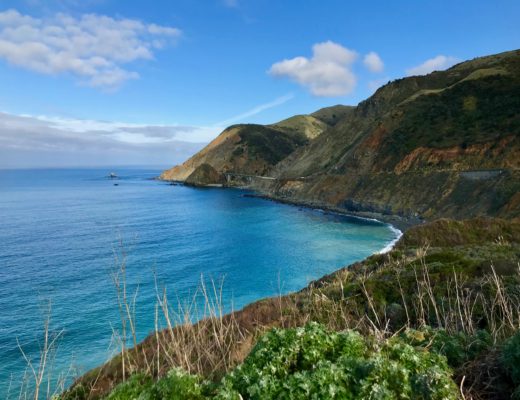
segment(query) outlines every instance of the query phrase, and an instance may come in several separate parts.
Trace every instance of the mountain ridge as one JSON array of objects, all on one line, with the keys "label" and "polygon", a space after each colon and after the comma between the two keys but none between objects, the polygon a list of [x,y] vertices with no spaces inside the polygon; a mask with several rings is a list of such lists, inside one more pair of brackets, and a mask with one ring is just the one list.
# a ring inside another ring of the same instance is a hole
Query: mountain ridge
[{"label": "mountain ridge", "polygon": [[[393,215],[409,220],[416,219],[430,220],[441,217],[462,218],[485,215],[509,218],[519,216],[520,209],[520,114],[520,49],[459,63],[445,71],[436,71],[427,75],[402,78],[389,82],[355,107],[337,105],[308,115],[295,116],[271,125],[238,125],[228,128],[203,150],[181,165],[164,172],[160,179],[181,181],[196,185],[217,184],[250,188],[269,198],[302,204],[333,207],[346,212],[375,215],[384,220]],[[203,163],[209,164],[220,174],[217,182],[203,178],[186,180]],[[262,138],[261,151],[251,151],[257,143],[246,140],[241,132],[246,126],[252,136]],[[233,149],[220,144],[231,136],[234,141]],[[274,179],[257,179],[256,176],[266,176]],[[235,128],[234,136],[228,133]]]}]

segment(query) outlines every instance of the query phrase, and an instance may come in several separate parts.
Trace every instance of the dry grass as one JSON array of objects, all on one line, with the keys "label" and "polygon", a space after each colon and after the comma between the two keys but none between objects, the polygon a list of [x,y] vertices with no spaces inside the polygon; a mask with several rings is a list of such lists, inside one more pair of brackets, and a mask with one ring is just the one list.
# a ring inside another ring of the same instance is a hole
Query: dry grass
[{"label": "dry grass", "polygon": [[51,325],[52,305],[51,301],[46,301],[43,307],[42,314],[45,316],[43,324],[42,339],[38,342],[39,350],[39,356],[33,359],[24,349],[24,345],[17,339],[18,348],[26,364],[26,370],[18,385],[18,393],[11,393],[11,384],[8,390],[7,398],[14,398],[13,395],[22,400],[31,399],[37,400],[41,398],[49,399],[65,390],[65,385],[72,372],[72,366],[67,371],[56,374],[54,370],[54,363],[59,341],[63,334],[63,330],[55,332],[51,330]]},{"label": "dry grass", "polygon": [[[188,301],[170,301],[166,288],[160,287],[156,280],[155,332],[139,344],[136,338],[135,306],[138,290],[130,291],[126,282],[126,263],[124,255],[112,276],[117,295],[121,321],[120,330],[114,329],[114,335],[120,348],[120,354],[109,362],[78,379],[66,398],[98,398],[109,392],[114,386],[138,371],[158,378],[174,367],[180,367],[191,373],[202,375],[210,379],[217,379],[243,361],[253,346],[257,337],[271,327],[292,327],[301,326],[310,321],[317,321],[334,330],[353,329],[382,338],[395,334],[406,328],[439,327],[451,333],[463,332],[472,335],[484,325],[497,343],[520,329],[520,303],[518,297],[507,290],[504,279],[492,265],[488,272],[472,279],[455,269],[441,280],[433,277],[433,270],[427,259],[430,248],[422,247],[413,254],[404,256],[398,252],[385,256],[384,261],[375,266],[365,262],[340,271],[309,286],[300,292],[256,302],[237,312],[225,313],[226,306],[223,302],[223,282],[208,282],[201,278],[198,289]],[[458,378],[462,393],[468,398],[478,399],[479,394],[493,389],[492,379],[485,380],[482,375],[493,375],[493,366],[487,369],[478,363],[486,363],[484,358],[462,368]],[[375,284],[385,282],[385,278],[397,282],[397,297],[403,320],[396,317],[378,294]],[[42,387],[41,370],[46,368],[46,356],[40,359],[40,368],[30,368],[36,387]],[[490,387],[481,388],[484,380]],[[517,279],[520,281],[520,265]]]}]

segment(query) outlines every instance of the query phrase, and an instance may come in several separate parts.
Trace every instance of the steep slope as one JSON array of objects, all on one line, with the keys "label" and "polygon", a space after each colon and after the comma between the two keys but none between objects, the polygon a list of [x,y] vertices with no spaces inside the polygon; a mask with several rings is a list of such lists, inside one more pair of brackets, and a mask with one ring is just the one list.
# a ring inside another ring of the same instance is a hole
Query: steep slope
[{"label": "steep slope", "polygon": [[[297,148],[302,146],[318,136],[331,126],[319,118],[309,115],[298,115],[268,126],[252,124],[235,125],[226,129],[214,140],[202,150],[184,163],[164,172],[160,178],[165,180],[186,181],[197,168],[203,164],[207,164],[220,173],[230,173],[248,175],[267,175],[273,166],[293,152]],[[206,180],[198,182],[196,177],[192,177],[191,182],[202,184],[207,184]],[[337,110],[337,115],[341,115],[341,108]]]},{"label": "steep slope", "polygon": [[401,79],[387,84],[345,116],[333,127],[303,148],[298,149],[275,167],[273,174],[277,179],[267,192],[272,196],[292,201],[329,205],[354,212],[372,212],[431,218],[443,216],[466,217],[477,215],[497,215],[508,217],[519,215],[520,187],[520,51],[514,51],[462,63],[448,70],[424,76]]},{"label": "steep slope", "polygon": [[[356,107],[334,106],[320,110],[310,115],[293,117],[270,126],[242,125],[229,128],[207,147],[184,164],[164,173],[162,179],[185,180],[199,164],[207,163],[220,173],[270,176],[270,180],[248,177],[247,184],[267,196],[281,200],[379,216],[398,215],[405,219],[450,217],[461,218],[482,215],[513,217],[520,215],[520,51],[516,50],[463,62],[445,71],[437,71],[425,76],[414,76],[390,82]],[[245,180],[228,180],[227,185],[244,185]]]},{"label": "steep slope", "polygon": [[[364,335],[374,332],[374,328],[384,334],[405,332],[405,328],[445,328],[438,331],[440,338],[446,330],[456,338],[464,338],[468,331],[480,335],[470,338],[463,347],[455,341],[445,342],[442,346],[435,346],[432,336],[413,336],[428,348],[447,356],[458,387],[466,389],[465,398],[484,399],[509,399],[514,389],[508,382],[496,352],[501,346],[501,341],[519,330],[518,296],[520,289],[520,276],[518,270],[518,256],[520,252],[520,222],[488,218],[476,218],[471,220],[457,221],[444,219],[420,225],[405,232],[393,250],[386,254],[376,254],[362,261],[345,267],[310,284],[299,292],[260,300],[223,317],[208,318],[191,325],[181,325],[152,334],[134,348],[126,351],[127,370],[151,374],[155,377],[165,376],[172,366],[181,366],[188,371],[201,373],[208,380],[215,379],[217,385],[226,371],[225,362],[235,365],[241,363],[267,328],[301,326],[310,321],[318,321],[337,331],[354,327]],[[105,364],[80,377],[60,399],[69,400],[102,398],[123,380],[122,356],[118,355]],[[490,332],[497,340],[497,349],[480,345]],[[305,345],[324,343],[317,335]],[[223,338],[227,339],[225,352],[221,344]],[[295,359],[284,355],[284,363]],[[212,355],[218,363],[210,364]]]},{"label": "steep slope", "polygon": [[[203,164],[207,164],[220,173],[230,172],[251,175],[263,175],[274,165],[284,158],[298,147],[306,143],[308,139],[302,134],[260,125],[247,124],[231,126],[225,130],[207,146],[184,163],[164,172],[160,178],[165,180],[186,181],[197,168]],[[191,180],[196,183],[194,176]],[[198,182],[201,184],[209,182]]]},{"label": "steep slope", "polygon": [[329,125],[321,120],[311,115],[297,115],[284,120],[269,126],[273,127],[272,128],[281,130],[285,132],[292,133],[300,133],[304,134],[307,138],[312,139],[317,137],[327,129]]}]

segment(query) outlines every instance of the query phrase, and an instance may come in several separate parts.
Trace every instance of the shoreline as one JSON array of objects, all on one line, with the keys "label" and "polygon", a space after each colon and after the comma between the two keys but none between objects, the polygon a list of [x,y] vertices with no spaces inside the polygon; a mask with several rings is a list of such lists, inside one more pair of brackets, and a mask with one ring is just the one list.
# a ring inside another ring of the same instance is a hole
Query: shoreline
[{"label": "shoreline", "polygon": [[385,254],[391,251],[403,235],[405,230],[413,226],[426,222],[424,221],[413,223],[410,220],[407,225],[404,221],[399,221],[398,224],[377,217],[378,213],[370,213],[370,216],[366,215],[355,214],[335,207],[325,206],[318,206],[302,202],[301,203],[297,202],[284,200],[269,196],[251,193],[242,194],[242,197],[257,198],[265,200],[307,209],[325,212],[363,221],[366,223],[369,222],[373,222],[386,225],[396,234],[396,237],[387,244],[380,250],[371,254]]},{"label": "shoreline", "polygon": [[158,181],[167,183],[172,186],[185,186],[193,188],[211,188],[249,190],[253,193],[243,193],[240,197],[253,198],[257,198],[278,203],[312,210],[325,212],[363,221],[366,223],[374,222],[380,224],[386,224],[397,236],[387,244],[380,250],[372,254],[385,254],[391,251],[407,229],[427,222],[420,218],[407,218],[394,215],[387,215],[374,212],[355,212],[321,203],[316,203],[301,201],[296,201],[260,193],[247,187],[233,186],[228,186],[220,184],[198,185],[187,184],[183,181],[162,179],[159,175],[153,179]]},{"label": "shoreline", "polygon": [[[383,254],[389,253],[395,246],[409,228],[426,223],[426,220],[419,218],[411,218],[401,217],[397,215],[388,215],[372,212],[357,212],[335,207],[321,203],[317,203],[291,200],[259,193],[255,190],[248,187],[232,186],[228,186],[220,184],[200,185],[196,185],[188,184],[183,181],[175,180],[166,180],[158,176],[152,179],[160,182],[164,182],[172,186],[186,186],[191,188],[206,189],[233,189],[237,190],[250,191],[250,193],[243,193],[240,197],[251,198],[256,198],[306,209],[334,214],[362,221],[366,223],[374,223],[386,225],[396,234],[396,237],[388,243],[380,250],[373,253],[372,255]],[[316,279],[310,282],[296,293],[307,288],[313,282],[348,267],[344,266],[332,272]],[[239,311],[253,304],[263,300],[264,299],[257,299],[241,308]],[[283,295],[291,295],[291,291]]]},{"label": "shoreline", "polygon": [[[376,213],[377,212],[361,211],[353,211],[342,208],[329,205],[325,203],[291,200],[279,197],[256,193],[250,193],[242,195],[245,197],[259,198],[270,201],[316,210],[320,210],[362,220],[388,224],[401,232],[401,234],[408,229],[414,226],[420,225],[426,222],[426,220],[419,218],[402,217],[397,215]],[[244,190],[248,188],[240,188]]]},{"label": "shoreline", "polygon": [[152,179],[166,183],[172,186],[185,186],[195,188],[210,188],[233,189],[247,190],[252,192],[243,194],[243,197],[259,198],[270,201],[316,210],[320,210],[341,215],[348,217],[388,224],[401,232],[401,235],[408,229],[414,226],[420,225],[428,221],[419,217],[406,217],[393,214],[384,214],[376,212],[366,211],[355,211],[329,205],[330,204],[301,200],[293,200],[261,193],[256,190],[246,186],[229,186],[220,184],[204,185],[194,185],[185,183],[184,181],[163,179],[159,176]]},{"label": "shoreline", "polygon": [[[223,186],[222,189],[237,189],[245,192],[237,194],[241,197],[257,198],[307,209],[336,214],[350,218],[361,220],[369,224],[386,224],[396,233],[396,237],[388,243],[383,248],[360,260],[337,268],[330,272],[307,282],[304,286],[294,291],[288,291],[272,297],[262,297],[252,301],[237,309],[233,309],[225,314],[224,318],[236,318],[248,327],[256,326],[261,321],[268,323],[272,322],[269,312],[279,307],[273,302],[285,300],[298,295],[318,285],[319,286],[342,271],[351,268],[355,271],[370,257],[387,253],[393,250],[408,229],[412,227],[421,225],[426,221],[417,218],[413,219],[392,215],[385,215],[367,212],[353,212],[340,208],[312,202],[294,201],[258,193],[246,187],[230,186]],[[82,375],[70,387],[89,380],[94,371],[111,371],[117,360],[113,358],[107,362],[94,368]],[[155,332],[150,334],[138,343],[136,348],[132,348],[130,351],[138,352],[150,345],[156,336]],[[178,181],[174,182],[160,179],[156,179],[167,184],[203,189],[216,189],[216,186],[192,186]],[[251,316],[256,316],[256,322],[251,323]]]}]

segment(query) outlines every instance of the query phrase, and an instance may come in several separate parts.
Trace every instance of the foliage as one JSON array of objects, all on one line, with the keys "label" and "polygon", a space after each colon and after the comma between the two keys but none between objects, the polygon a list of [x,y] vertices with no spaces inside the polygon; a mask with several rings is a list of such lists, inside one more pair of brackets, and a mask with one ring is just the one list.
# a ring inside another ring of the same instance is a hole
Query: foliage
[{"label": "foliage", "polygon": [[193,400],[204,399],[205,384],[199,376],[191,375],[179,368],[176,368],[169,371],[168,375],[164,378],[158,381],[153,390],[154,399],[185,400]]},{"label": "foliage", "polygon": [[432,352],[446,356],[449,366],[453,368],[458,368],[468,361],[473,360],[483,352],[490,349],[493,344],[493,340],[489,332],[482,330],[477,331],[474,335],[469,335],[463,332],[449,333],[443,329],[433,329],[429,327],[425,327],[419,330],[407,329],[401,336],[404,341],[414,346],[426,347]]},{"label": "foliage", "polygon": [[514,393],[513,398],[520,399],[520,332],[516,333],[516,334],[506,341],[503,348],[501,358],[501,362],[504,369],[516,388]]},{"label": "foliage", "polygon": [[149,394],[150,389],[153,387],[153,383],[152,378],[144,374],[136,374],[131,376],[127,381],[120,384],[107,396],[107,400],[122,400],[135,399],[146,400],[150,399]]},{"label": "foliage", "polygon": [[196,375],[191,375],[179,368],[174,368],[168,372],[167,376],[159,380],[154,384],[151,377],[141,374],[134,375],[127,381],[119,385],[107,396],[106,400],[128,400],[132,399],[141,400],[160,400],[164,399],[173,400],[200,400],[206,398],[203,391],[210,386]]},{"label": "foliage", "polygon": [[372,337],[368,339],[353,331],[335,332],[329,331],[319,324],[312,323],[302,328],[290,329],[275,329],[262,337],[244,363],[223,379],[223,386],[217,395],[217,399],[238,399],[240,394],[243,398],[258,399],[273,399],[284,398],[297,399],[318,398],[323,399],[346,398],[356,399],[377,398],[457,399],[457,391],[450,376],[451,372],[444,357],[421,349],[417,350],[397,337],[386,341],[378,341]]},{"label": "foliage", "polygon": [[136,399],[140,400],[181,399],[195,400],[209,398],[222,400],[255,399],[306,399],[310,398],[321,399],[392,399],[403,398],[426,399],[456,399],[458,391],[451,378],[451,373],[444,356],[429,352],[424,348],[415,348],[398,336],[385,341],[370,337],[366,338],[354,331],[333,332],[314,322],[301,328],[291,329],[274,329],[262,337],[244,363],[225,376],[217,386],[179,369],[172,370],[155,384],[151,384],[151,378],[141,375],[135,375],[126,382],[118,386],[106,399],[113,400]]}]

